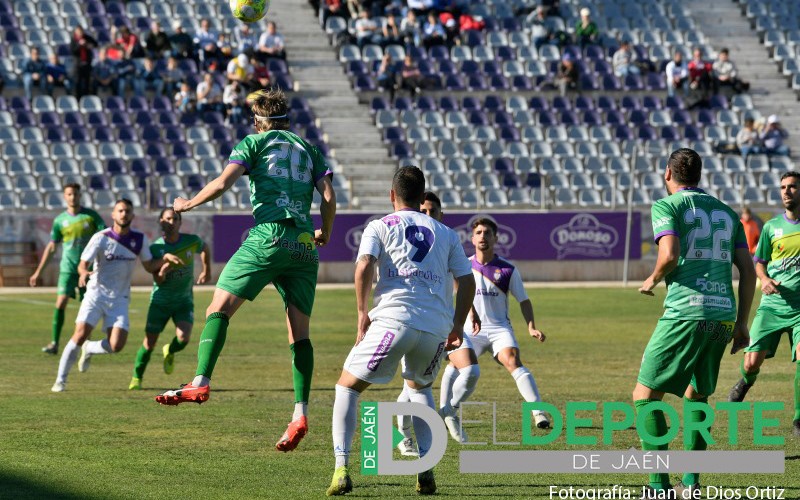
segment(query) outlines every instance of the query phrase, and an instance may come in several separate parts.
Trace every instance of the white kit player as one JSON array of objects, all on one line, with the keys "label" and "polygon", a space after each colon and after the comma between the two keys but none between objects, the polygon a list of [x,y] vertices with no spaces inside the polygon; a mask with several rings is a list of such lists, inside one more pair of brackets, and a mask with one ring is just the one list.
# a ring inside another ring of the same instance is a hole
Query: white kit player
[{"label": "white kit player", "polygon": [[[336,396],[333,409],[332,432],[336,468],[327,495],[341,495],[352,491],[352,482],[348,470],[349,453],[357,423],[358,400],[361,393],[373,383],[385,384],[391,381],[400,365],[410,401],[435,408],[431,386],[438,373],[440,358],[445,351],[459,346],[462,339],[461,325],[466,321],[475,289],[475,281],[457,233],[418,210],[423,199],[425,183],[423,173],[416,166],[400,168],[395,174],[390,195],[395,212],[371,223],[366,227],[361,240],[355,271],[355,283],[358,317],[356,345],[350,351],[335,389]],[[424,457],[431,445],[432,436],[427,424],[413,419],[420,455]],[[433,471],[427,471],[417,476],[417,493],[432,494],[436,489]],[[449,283],[453,274],[458,284],[455,309],[453,309]],[[375,270],[378,274],[372,311],[368,305]]]},{"label": "white kit player", "polygon": [[[511,263],[495,254],[494,249],[497,239],[497,225],[489,218],[479,218],[472,222],[472,240],[476,253],[470,260],[477,287],[472,312],[480,317],[480,332],[469,335],[476,330],[472,319],[464,324],[464,341],[460,347],[449,354],[449,363],[443,374],[440,398],[440,411],[451,435],[458,442],[464,442],[468,439],[461,425],[459,415],[460,404],[472,394],[479,376],[475,360],[490,350],[493,357],[509,371],[526,403],[541,400],[534,377],[521,362],[519,348],[508,314],[510,294],[520,303],[521,311],[531,337],[544,343],[545,335],[535,327],[532,304],[526,292],[518,269]],[[545,412],[537,411],[532,413],[537,427],[546,429],[550,424]]]},{"label": "white kit player", "polygon": [[[125,345],[129,327],[128,315],[131,279],[137,257],[148,272],[158,271],[162,265],[180,264],[180,260],[172,254],[165,254],[162,259],[153,259],[149,249],[150,243],[145,234],[129,229],[134,216],[132,201],[123,199],[116,202],[112,211],[113,227],[94,234],[82,252],[78,266],[79,286],[88,288],[77,316],[75,332],[65,348],[60,359],[57,378],[51,390],[55,392],[63,392],[66,387],[67,377],[77,357],[79,348],[83,346],[79,367],[80,372],[86,372],[92,355],[107,354],[120,351]],[[102,318],[106,331],[106,338],[98,341],[88,341],[92,331]],[[94,272],[88,270],[92,263]]]}]

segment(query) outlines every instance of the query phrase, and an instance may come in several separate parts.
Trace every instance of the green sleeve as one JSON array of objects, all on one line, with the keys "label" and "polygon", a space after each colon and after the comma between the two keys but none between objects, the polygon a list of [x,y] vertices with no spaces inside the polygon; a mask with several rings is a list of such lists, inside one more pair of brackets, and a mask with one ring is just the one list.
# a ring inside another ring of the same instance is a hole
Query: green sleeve
[{"label": "green sleeve", "polygon": [[763,228],[758,241],[757,248],[754,255],[754,260],[766,264],[771,260],[772,250],[771,240],[772,236],[772,226],[768,222]]},{"label": "green sleeve", "polygon": [[238,144],[232,150],[229,157],[228,164],[234,164],[241,165],[245,168],[246,174],[250,173],[251,169],[255,167],[256,162],[254,156],[254,149],[253,144],[254,140],[251,136],[247,136]]},{"label": "green sleeve", "polygon": [[744,230],[743,225],[739,219],[734,219],[735,223],[734,232],[734,248],[749,248],[747,241],[746,235]]},{"label": "green sleeve", "polygon": [[60,243],[63,239],[58,218],[56,218],[53,223],[50,237],[52,242]]},{"label": "green sleeve", "polygon": [[198,254],[201,252],[205,249],[205,243],[199,236],[195,235],[196,243],[196,248],[195,253]]},{"label": "green sleeve", "polygon": [[322,178],[327,175],[332,175],[332,171],[329,167],[324,157],[320,151],[316,146],[311,146],[311,154],[313,165],[313,179],[315,185]]},{"label": "green sleeve", "polygon": [[659,200],[652,205],[651,212],[654,240],[657,243],[661,237],[668,235],[680,236],[678,229],[678,222],[673,211],[671,206],[663,200]]},{"label": "green sleeve", "polygon": [[95,232],[98,232],[103,230],[106,229],[106,225],[103,219],[102,218],[96,211],[92,211],[92,218],[94,222],[95,226]]}]

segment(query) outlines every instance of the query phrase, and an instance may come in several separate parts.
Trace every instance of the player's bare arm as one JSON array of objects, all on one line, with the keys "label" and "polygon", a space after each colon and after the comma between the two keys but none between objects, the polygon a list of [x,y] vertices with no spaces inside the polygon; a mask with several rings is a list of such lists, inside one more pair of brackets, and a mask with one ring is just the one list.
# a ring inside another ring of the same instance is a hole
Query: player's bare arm
[{"label": "player's bare arm", "polygon": [[366,254],[361,256],[356,263],[355,278],[354,277],[357,303],[357,315],[358,313],[357,326],[356,345],[363,339],[371,323],[368,313],[369,311],[369,297],[372,290],[372,286],[377,259],[375,256]]},{"label": "player's bare arm", "polygon": [[245,173],[245,167],[238,164],[229,163],[220,175],[220,176],[210,182],[190,200],[179,197],[174,200],[173,204],[173,208],[176,212],[180,213],[189,211],[194,208],[210,201],[217,199],[233,185],[235,181]]},{"label": "player's bare arm", "polygon": [[159,271],[162,266],[166,264],[171,265],[182,265],[183,261],[178,257],[175,254],[165,253],[162,258],[158,259],[154,259],[147,261],[142,261],[142,264],[146,271],[151,273]]},{"label": "player's bare arm", "polygon": [[211,263],[211,251],[209,245],[205,244],[201,252],[200,257],[201,255],[202,268],[201,272],[198,277],[196,284],[200,285],[205,283],[212,279]]},{"label": "player's bare arm", "polygon": [[77,270],[79,275],[79,279],[78,283],[79,287],[86,287],[90,276],[94,272],[89,270],[89,262],[80,259]]},{"label": "player's bare arm", "polygon": [[757,262],[755,266],[755,272],[761,283],[761,292],[765,295],[780,293],[779,286],[780,282],[769,277],[767,269],[767,265],[761,262]]},{"label": "player's bare arm", "polygon": [[653,272],[643,283],[639,290],[640,293],[645,295],[654,296],[653,290],[657,284],[663,280],[665,276],[671,272],[677,267],[680,254],[680,241],[678,237],[674,235],[668,234],[659,239],[658,245],[659,249],[656,264]]},{"label": "player's bare arm", "polygon": [[476,286],[473,274],[469,274],[456,278],[456,301],[453,322],[453,328],[448,337],[445,349],[449,351],[457,348],[461,345],[463,336],[463,326],[466,321],[467,317],[473,307],[473,301],[475,296]]},{"label": "player's bare arm", "polygon": [[756,285],[756,272],[753,266],[752,259],[747,248],[737,248],[734,254],[734,264],[740,273],[738,296],[738,304],[737,317],[734,329],[733,343],[730,354],[734,354],[749,344],[749,337],[748,322]]},{"label": "player's bare arm", "polygon": [[321,196],[320,212],[322,220],[322,228],[315,230],[314,240],[316,246],[324,246],[329,240],[332,231],[332,227],[336,211],[336,195],[332,185],[330,177],[326,175],[316,182],[316,188]]},{"label": "player's bare arm", "polygon": [[536,328],[533,309],[531,300],[530,299],[520,302],[520,308],[527,325],[529,334],[532,338],[537,339],[541,342],[545,341],[546,337],[541,331]]},{"label": "player's bare arm", "polygon": [[[474,336],[481,332],[482,323],[481,319],[477,311],[474,306],[474,301],[470,308],[469,317],[472,323],[472,335]],[[457,293],[458,287],[458,281],[454,279],[454,289]]]},{"label": "player's bare arm", "polygon": [[36,269],[29,279],[29,284],[32,288],[37,286],[37,281],[41,272],[46,266],[54,253],[57,247],[57,243],[51,240],[46,246],[43,251],[42,256],[38,265]]}]

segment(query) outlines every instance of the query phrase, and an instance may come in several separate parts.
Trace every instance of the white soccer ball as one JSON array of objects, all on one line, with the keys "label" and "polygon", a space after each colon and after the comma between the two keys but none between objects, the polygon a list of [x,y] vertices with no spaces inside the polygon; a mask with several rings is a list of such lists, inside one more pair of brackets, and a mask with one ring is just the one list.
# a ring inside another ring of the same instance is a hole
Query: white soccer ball
[{"label": "white soccer ball", "polygon": [[248,23],[256,22],[264,17],[270,8],[271,0],[229,0],[229,5],[233,16],[242,21]]}]

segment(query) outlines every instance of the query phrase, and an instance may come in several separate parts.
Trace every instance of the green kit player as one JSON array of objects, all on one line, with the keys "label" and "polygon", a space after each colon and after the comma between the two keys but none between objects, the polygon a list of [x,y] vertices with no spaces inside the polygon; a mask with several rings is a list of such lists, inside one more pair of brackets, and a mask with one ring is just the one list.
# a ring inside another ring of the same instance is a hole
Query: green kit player
[{"label": "green kit player", "polygon": [[[721,359],[728,343],[734,338],[731,354],[746,346],[748,339],[747,325],[756,279],[743,228],[738,216],[731,208],[697,187],[701,177],[702,159],[692,149],[678,149],[670,155],[665,174],[665,183],[670,196],[653,203],[652,218],[654,238],[658,246],[658,257],[653,273],[644,282],[639,292],[652,296],[654,287],[664,279],[667,287],[664,311],[645,349],[633,397],[636,413],[646,411],[645,425],[650,435],[658,437],[667,434],[667,424],[663,411],[646,409],[649,403],[662,400],[665,393],[684,397],[685,402],[705,402],[715,390]],[[700,489],[698,473],[686,473],[675,488],[681,499]],[[662,497],[655,491],[671,489],[668,474],[650,474],[650,484],[644,488],[651,498]],[[690,431],[685,450],[705,450],[708,445],[699,431]],[[686,407],[684,418],[688,423],[704,420],[703,411]],[[738,310],[732,282],[732,262],[740,273]],[[643,450],[666,450],[668,445],[658,445],[642,440]]]},{"label": "green kit player", "polygon": [[180,233],[181,216],[171,208],[161,210],[159,220],[163,235],[149,247],[154,258],[159,258],[168,253],[177,256],[183,263],[178,266],[164,264],[154,276],[154,284],[147,316],[144,341],[137,354],[132,379],[129,386],[130,391],[141,389],[141,380],[159,336],[171,318],[176,327],[176,335],[169,344],[165,344],[163,348],[165,374],[171,374],[174,369],[174,358],[176,353],[184,349],[189,342],[194,321],[194,307],[192,290],[194,282],[194,257],[200,255],[202,264],[202,270],[197,279],[196,284],[204,284],[211,278],[210,251],[201,239],[196,235]]},{"label": "green kit player", "polygon": [[[64,186],[63,193],[68,209],[54,219],[51,235],[51,240],[44,249],[41,259],[35,271],[29,279],[30,287],[36,287],[41,272],[47,264],[61,242],[63,246],[58,282],[56,303],[53,318],[51,342],[42,348],[43,352],[55,355],[58,351],[58,345],[65,317],[65,312],[69,299],[78,297],[82,300],[85,288],[78,288],[79,274],[77,269],[81,254],[89,240],[95,233],[106,228],[104,221],[96,211],[80,206],[81,193],[79,184],[74,183]],[[76,296],[76,289],[80,290]]]},{"label": "green kit player", "polygon": [[783,333],[787,332],[791,344],[792,360],[796,365],[794,384],[794,402],[793,433],[800,437],[800,364],[796,363],[800,354],[800,173],[792,171],[781,175],[780,187],[785,213],[770,220],[764,225],[754,258],[756,265],[756,273],[761,282],[762,298],[750,329],[751,339],[744,356],[741,367],[742,378],[731,390],[728,401],[743,401],[749,389],[755,382],[761,366],[765,359],[774,357]]},{"label": "green kit player", "polygon": [[[173,405],[189,401],[202,402],[208,400],[210,378],[225,341],[229,320],[245,300],[253,300],[267,284],[272,283],[284,300],[292,362],[295,409],[292,421],[275,447],[282,452],[294,450],[308,430],[306,414],[313,368],[313,351],[309,336],[309,323],[314,301],[319,261],[316,247],[328,243],[335,214],[335,195],[330,178],[332,174],[318,149],[289,131],[288,104],[281,91],[258,91],[247,96],[254,115],[256,133],[246,137],[232,150],[228,164],[220,176],[208,184],[191,200],[177,198],[173,205],[176,212],[184,212],[219,197],[242,175],[248,175],[255,223],[247,238],[227,263],[220,275],[211,305],[206,309],[206,324],[199,343],[196,377],[192,382],[179,389],[168,391],[155,398],[161,404]],[[321,195],[322,228],[315,231],[310,214],[313,192],[316,187]]]}]

